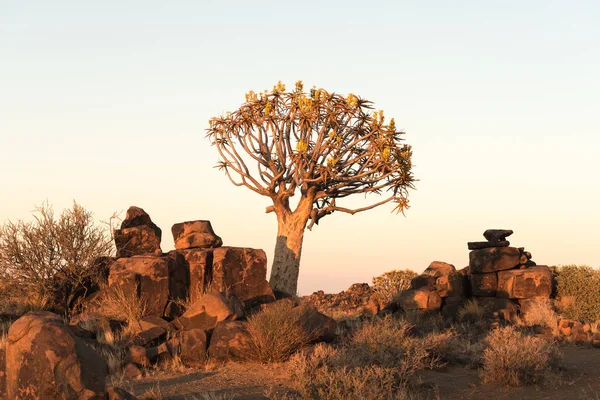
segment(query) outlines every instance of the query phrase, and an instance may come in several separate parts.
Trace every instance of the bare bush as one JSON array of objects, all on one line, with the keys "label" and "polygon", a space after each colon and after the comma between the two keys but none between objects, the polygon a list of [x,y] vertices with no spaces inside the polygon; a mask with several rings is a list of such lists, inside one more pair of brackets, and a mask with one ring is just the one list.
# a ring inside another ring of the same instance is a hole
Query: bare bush
[{"label": "bare bush", "polygon": [[372,279],[373,287],[374,290],[380,299],[384,304],[390,303],[399,293],[410,288],[411,280],[419,274],[411,270],[407,269],[405,270],[392,270]]},{"label": "bare bush", "polygon": [[77,293],[99,283],[100,277],[96,260],[111,253],[112,245],[107,229],[94,224],[92,214],[74,202],[73,207],[63,211],[59,217],[55,217],[52,207],[46,203],[36,209],[32,223],[19,220],[15,222],[9,221],[0,228],[0,279],[4,280],[12,289],[23,291],[25,295],[51,299],[56,306],[67,312]]},{"label": "bare bush", "polygon": [[524,335],[511,326],[496,328],[489,333],[485,340],[487,347],[483,350],[482,361],[483,366],[480,372],[481,378],[485,383],[494,382],[510,386],[533,385],[544,385],[555,379],[560,355],[558,348],[554,343],[543,339]]},{"label": "bare bush", "polygon": [[481,320],[484,316],[485,310],[477,301],[473,299],[468,299],[462,306],[458,311],[458,318],[462,321],[472,321],[472,322]]},{"label": "bare bush", "polygon": [[251,354],[251,358],[260,362],[279,362],[287,360],[292,354],[315,339],[315,334],[307,329],[301,320],[301,316],[298,310],[294,309],[292,304],[285,302],[278,302],[267,307],[263,310],[249,317],[247,323],[247,329],[250,335],[252,349]]},{"label": "bare bush", "polygon": [[549,299],[537,298],[532,300],[528,306],[527,311],[521,318],[522,322],[527,326],[539,325],[551,328],[554,335],[559,335],[558,326],[559,315],[555,312]]}]

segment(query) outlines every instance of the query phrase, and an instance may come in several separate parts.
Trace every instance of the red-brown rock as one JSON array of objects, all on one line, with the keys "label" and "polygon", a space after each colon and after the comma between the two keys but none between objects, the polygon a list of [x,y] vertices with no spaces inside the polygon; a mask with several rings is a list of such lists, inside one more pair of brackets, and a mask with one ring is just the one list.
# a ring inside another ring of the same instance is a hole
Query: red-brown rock
[{"label": "red-brown rock", "polygon": [[221,238],[216,235],[211,225],[210,221],[205,221],[200,220],[196,221],[190,221],[174,224],[171,228],[175,243],[176,250],[196,248],[213,248],[222,246],[223,243]]},{"label": "red-brown rock", "polygon": [[182,316],[171,322],[174,326],[181,330],[200,329],[206,331],[213,329],[219,322],[236,320],[244,317],[243,309],[235,304],[236,299],[230,296],[229,298],[223,293],[213,291],[206,294],[201,297],[195,302],[191,306]]},{"label": "red-brown rock", "polygon": [[510,247],[492,247],[494,248],[489,248],[471,251],[469,255],[470,263],[470,273],[475,274],[491,273],[493,272],[511,269],[518,266],[521,253],[518,248]]},{"label": "red-brown rock", "polygon": [[498,286],[497,273],[488,273],[486,274],[472,274],[469,276],[471,288],[471,292],[473,296],[479,296],[486,297],[484,296],[495,297],[496,295]]},{"label": "red-brown rock", "polygon": [[197,300],[206,290],[209,286],[212,279],[213,249],[188,249],[186,250],[178,250],[177,252],[182,255],[187,269],[189,272],[189,294],[191,301]]},{"label": "red-brown rock", "polygon": [[199,367],[206,363],[208,357],[207,352],[207,344],[208,342],[206,333],[200,329],[192,329],[190,330],[182,331],[178,332],[174,338],[169,341],[171,345],[179,355],[183,364],[188,367]]},{"label": "red-brown rock", "polygon": [[419,275],[417,276],[411,280],[411,289],[419,289],[425,287],[434,287],[436,284],[438,278],[437,276],[423,275]]},{"label": "red-brown rock", "polygon": [[213,332],[208,349],[208,353],[211,359],[223,361],[245,361],[250,357],[252,350],[251,339],[244,322],[236,321],[222,323],[217,325]]},{"label": "red-brown rock", "polygon": [[547,266],[537,266],[516,270],[502,271],[498,273],[498,297],[517,299],[531,298],[538,297],[549,298],[552,291],[552,274]]},{"label": "red-brown rock", "polygon": [[303,304],[292,310],[299,313],[299,319],[307,332],[309,332],[315,342],[323,341],[330,342],[334,340],[336,336],[336,332],[337,324],[335,320],[317,311],[317,309],[308,304]]},{"label": "red-brown rock", "polygon": [[13,399],[22,398],[59,398],[78,399],[105,398],[105,378],[108,372],[106,364],[99,354],[69,330],[58,315],[46,312],[36,312],[27,314],[13,323],[8,332],[8,339],[6,347],[6,380],[7,398]]},{"label": "red-brown rock", "polygon": [[456,272],[456,268],[451,264],[439,261],[434,261],[427,267],[429,268],[425,269],[421,275],[438,277],[443,276],[447,276],[451,274]]},{"label": "red-brown rock", "polygon": [[266,255],[263,250],[247,248],[226,247],[214,248],[213,255],[212,289],[220,291],[231,291],[243,304],[246,309],[252,308],[258,304],[271,302],[275,300],[273,292],[266,278]]},{"label": "red-brown rock", "polygon": [[148,226],[140,226],[126,229],[115,230],[114,235],[115,244],[117,249],[117,257],[129,257],[137,255],[158,255],[161,253],[160,242],[160,237],[157,236],[152,228]]},{"label": "red-brown rock", "polygon": [[434,288],[422,288],[403,291],[398,298],[398,303],[401,308],[405,310],[440,310],[442,303],[442,299]]},{"label": "red-brown rock", "polygon": [[441,276],[436,279],[435,286],[438,293],[442,298],[449,297],[465,297],[466,295],[467,278],[465,275],[457,273],[453,273],[447,276]]}]

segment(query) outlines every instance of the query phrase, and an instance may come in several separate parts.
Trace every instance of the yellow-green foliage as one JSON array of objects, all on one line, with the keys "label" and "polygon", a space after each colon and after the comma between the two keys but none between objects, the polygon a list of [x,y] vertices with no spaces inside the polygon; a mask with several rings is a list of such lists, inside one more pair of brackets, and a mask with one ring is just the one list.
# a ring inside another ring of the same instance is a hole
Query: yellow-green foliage
[{"label": "yellow-green foliage", "polygon": [[372,282],[374,289],[384,303],[389,303],[399,293],[410,288],[411,280],[417,276],[417,273],[408,269],[403,270],[392,270],[381,275],[373,278]]},{"label": "yellow-green foliage", "polygon": [[566,318],[584,321],[595,321],[600,320],[600,271],[587,266],[566,265],[556,268],[555,273],[555,278],[557,282],[557,298],[561,299],[564,306],[560,311]]},{"label": "yellow-green foliage", "polygon": [[497,328],[490,332],[485,340],[487,346],[483,352],[482,361],[483,368],[479,371],[483,382],[495,382],[510,386],[533,385],[542,385],[550,382],[556,377],[555,373],[560,359],[560,354],[554,342],[531,336],[524,335],[511,326]]}]

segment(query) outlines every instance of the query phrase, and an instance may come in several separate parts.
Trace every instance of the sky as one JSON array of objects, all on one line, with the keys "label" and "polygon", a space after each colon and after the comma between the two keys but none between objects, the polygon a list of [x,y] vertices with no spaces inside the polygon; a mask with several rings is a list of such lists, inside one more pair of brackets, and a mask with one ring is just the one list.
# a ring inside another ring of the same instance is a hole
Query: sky
[{"label": "sky", "polygon": [[162,251],[174,249],[170,228],[176,222],[207,218],[227,245],[264,249],[271,261],[277,232],[276,216],[264,212],[270,200],[243,188],[234,187],[217,168],[218,155],[205,136],[209,118],[240,107],[247,92],[269,89],[280,79],[291,88],[296,80],[342,94],[353,93],[370,100],[406,132],[405,141],[413,146],[416,189],[410,193],[411,207],[404,216],[391,213],[392,205],[355,215],[331,214],[304,237],[298,293],[339,292],[355,282],[371,282],[372,277],[393,269],[424,270],[432,260],[448,261],[460,269],[468,264],[467,242],[483,240],[482,232],[489,228],[513,229],[512,245],[529,249],[538,265],[584,264],[600,268],[600,177],[600,3],[595,1],[264,1],[0,1],[0,222],[30,218],[33,208],[46,200],[58,211],[71,206],[73,199],[92,212],[99,222],[134,205],[144,208],[163,230]]}]

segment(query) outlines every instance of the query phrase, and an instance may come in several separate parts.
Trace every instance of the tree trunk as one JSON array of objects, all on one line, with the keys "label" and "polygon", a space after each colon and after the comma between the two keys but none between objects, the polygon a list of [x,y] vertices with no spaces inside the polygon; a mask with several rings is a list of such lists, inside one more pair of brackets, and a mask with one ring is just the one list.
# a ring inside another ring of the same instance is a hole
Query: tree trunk
[{"label": "tree trunk", "polygon": [[300,261],[304,232],[309,216],[308,211],[302,210],[297,210],[292,213],[286,212],[286,210],[276,209],[276,213],[278,221],[278,232],[270,278],[270,282],[272,289],[290,295],[296,295]]}]

